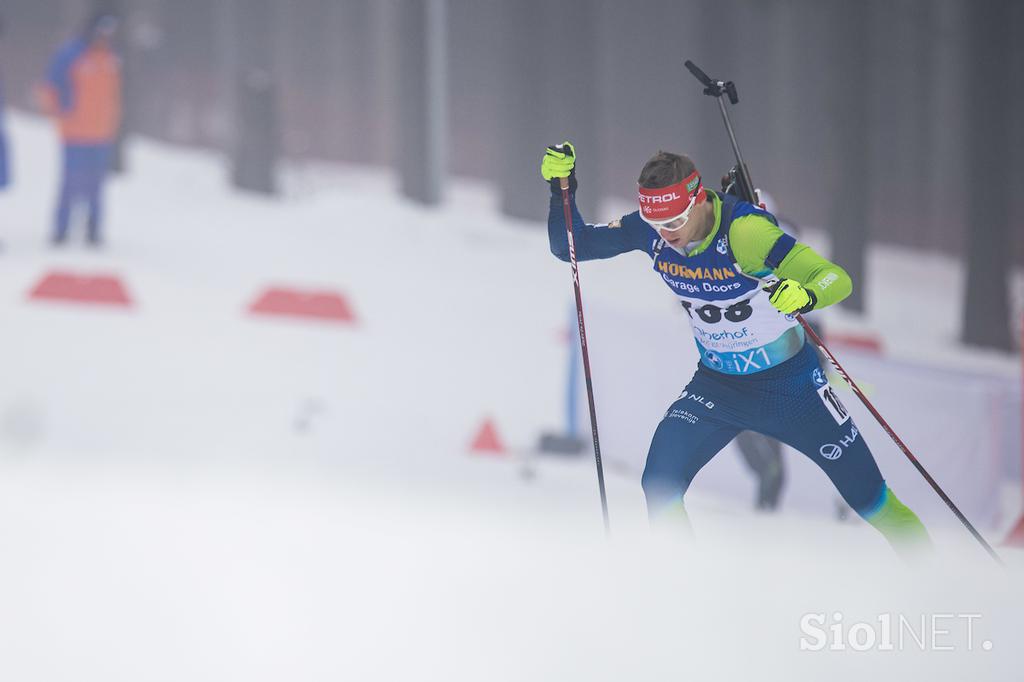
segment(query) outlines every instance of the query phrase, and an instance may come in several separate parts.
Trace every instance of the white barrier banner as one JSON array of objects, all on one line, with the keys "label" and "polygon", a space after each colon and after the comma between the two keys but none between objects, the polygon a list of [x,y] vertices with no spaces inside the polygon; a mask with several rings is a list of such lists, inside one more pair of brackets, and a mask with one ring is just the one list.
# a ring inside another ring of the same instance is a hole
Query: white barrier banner
[{"label": "white barrier banner", "polygon": [[[999,516],[1000,487],[1005,480],[1019,471],[1021,394],[1018,376],[998,376],[912,362],[839,346],[833,351],[879,412],[966,516],[978,526],[992,528],[1004,522]],[[651,438],[661,418],[692,376],[699,358],[684,313],[668,301],[663,314],[622,310],[595,299],[587,302],[587,325],[603,456],[610,470],[621,470],[639,480]],[[857,398],[845,385],[836,389],[862,432],[891,488],[929,524],[957,523],[950,511]],[[838,493],[816,465],[800,453],[784,447],[786,478],[781,507],[834,515],[838,506]],[[732,442],[697,475],[691,489],[734,497],[738,505],[752,505],[757,479],[743,462]],[[584,392],[581,386],[576,419],[581,433],[590,431]]]}]

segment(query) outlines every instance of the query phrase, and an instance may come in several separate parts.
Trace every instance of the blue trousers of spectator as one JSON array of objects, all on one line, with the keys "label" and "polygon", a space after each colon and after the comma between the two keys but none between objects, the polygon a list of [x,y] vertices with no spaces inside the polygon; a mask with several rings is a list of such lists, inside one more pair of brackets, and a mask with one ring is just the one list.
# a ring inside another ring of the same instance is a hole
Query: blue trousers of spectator
[{"label": "blue trousers of spectator", "polygon": [[99,243],[102,215],[102,190],[104,181],[110,166],[112,147],[111,143],[91,144],[65,143],[63,150],[63,173],[56,214],[54,240],[58,244],[66,239],[72,212],[78,204],[84,204],[87,209],[87,225],[89,242]]},{"label": "blue trousers of spectator", "polygon": [[9,183],[9,171],[7,147],[4,131],[0,128],[0,189],[5,188]]}]

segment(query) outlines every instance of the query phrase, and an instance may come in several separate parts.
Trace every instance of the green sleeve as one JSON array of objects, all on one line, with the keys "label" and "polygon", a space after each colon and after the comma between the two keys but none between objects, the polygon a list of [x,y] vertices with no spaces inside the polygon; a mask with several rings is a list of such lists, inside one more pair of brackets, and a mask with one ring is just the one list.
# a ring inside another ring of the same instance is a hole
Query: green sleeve
[{"label": "green sleeve", "polygon": [[730,228],[730,244],[738,265],[745,273],[762,277],[773,272],[779,278],[796,280],[806,288],[812,290],[817,298],[815,309],[820,309],[838,302],[847,297],[852,291],[852,282],[849,276],[842,268],[822,257],[805,244],[798,241],[774,271],[765,263],[765,259],[778,238],[784,233],[781,229],[762,216],[751,214],[735,219]]}]

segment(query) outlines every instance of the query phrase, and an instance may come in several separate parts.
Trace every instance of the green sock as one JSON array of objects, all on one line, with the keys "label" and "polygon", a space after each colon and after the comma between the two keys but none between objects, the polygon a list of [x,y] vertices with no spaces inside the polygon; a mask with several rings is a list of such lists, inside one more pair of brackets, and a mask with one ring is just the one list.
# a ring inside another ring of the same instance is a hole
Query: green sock
[{"label": "green sock", "polygon": [[666,530],[671,532],[682,531],[682,535],[686,537],[692,537],[692,527],[684,503],[682,494],[674,497],[667,503],[658,508],[656,512],[650,514],[651,525],[658,530]]},{"label": "green sock", "polygon": [[931,540],[925,528],[915,513],[902,503],[887,486],[883,491],[882,498],[875,510],[864,515],[865,519],[873,526],[880,531],[896,552],[902,556],[918,553],[931,547]]}]

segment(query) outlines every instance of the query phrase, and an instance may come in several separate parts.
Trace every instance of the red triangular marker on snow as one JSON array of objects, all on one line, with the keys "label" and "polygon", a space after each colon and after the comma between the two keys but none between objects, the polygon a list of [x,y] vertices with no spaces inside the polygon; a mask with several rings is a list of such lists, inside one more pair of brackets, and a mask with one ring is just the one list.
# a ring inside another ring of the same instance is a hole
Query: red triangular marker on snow
[{"label": "red triangular marker on snow", "polygon": [[41,299],[46,300],[127,307],[133,305],[123,284],[116,275],[85,275],[62,271],[54,271],[45,275],[29,293],[29,298],[37,300]]},{"label": "red triangular marker on snow", "polygon": [[1014,528],[1005,539],[1003,543],[1005,545],[1020,547],[1024,547],[1024,515]]},{"label": "red triangular marker on snow", "polygon": [[262,314],[317,319],[345,323],[355,323],[355,317],[345,297],[334,291],[305,291],[284,287],[270,287],[249,307],[250,314]]},{"label": "red triangular marker on snow", "polygon": [[471,451],[475,453],[497,455],[505,454],[506,450],[497,433],[497,430],[492,420],[486,419],[477,433],[470,447]]}]

